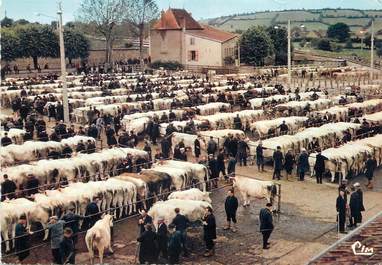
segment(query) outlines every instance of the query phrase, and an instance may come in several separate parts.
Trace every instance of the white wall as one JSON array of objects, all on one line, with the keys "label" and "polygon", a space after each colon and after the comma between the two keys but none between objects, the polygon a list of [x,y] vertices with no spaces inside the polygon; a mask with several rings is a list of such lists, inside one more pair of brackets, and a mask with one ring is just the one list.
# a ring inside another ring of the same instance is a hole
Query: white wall
[{"label": "white wall", "polygon": [[[186,33],[185,37],[186,49],[186,61],[187,65],[204,66],[223,66],[222,49],[222,44],[218,42],[190,35]],[[194,50],[198,52],[198,61],[190,61],[188,55],[191,50]],[[190,43],[190,38],[194,38],[194,43],[192,46]]]}]

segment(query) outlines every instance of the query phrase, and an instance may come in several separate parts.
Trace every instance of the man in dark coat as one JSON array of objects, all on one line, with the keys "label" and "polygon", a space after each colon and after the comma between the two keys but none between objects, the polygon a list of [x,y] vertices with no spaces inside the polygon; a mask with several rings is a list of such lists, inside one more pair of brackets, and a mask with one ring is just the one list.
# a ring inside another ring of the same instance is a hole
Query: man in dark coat
[{"label": "man in dark coat", "polygon": [[27,196],[31,196],[32,195],[38,193],[39,184],[39,180],[32,174],[29,174],[28,177],[28,179],[25,186]]},{"label": "man in dark coat", "polygon": [[217,143],[214,141],[212,136],[210,136],[210,140],[208,142],[207,147],[207,151],[208,155],[212,154],[213,156],[217,150]]},{"label": "man in dark coat", "polygon": [[9,179],[7,174],[4,174],[3,177],[4,180],[2,184],[1,185],[1,201],[4,201],[6,198],[11,199],[15,198],[15,192],[17,188],[17,187],[14,181],[10,180]]},{"label": "man in dark coat", "polygon": [[278,178],[276,179],[280,180],[282,167],[283,165],[283,159],[284,161],[283,155],[281,151],[281,147],[279,146],[277,146],[277,150],[273,153],[274,167],[273,179]]},{"label": "man in dark coat", "polygon": [[61,219],[64,221],[65,221],[65,223],[64,227],[66,228],[70,228],[72,232],[71,238],[73,239],[73,243],[75,244],[77,243],[79,228],[79,221],[84,218],[83,217],[74,213],[74,209],[73,208],[69,208],[67,213],[63,215]]},{"label": "man in dark coat", "polygon": [[100,218],[99,208],[97,202],[98,204],[99,200],[97,197],[95,199],[87,205],[85,213],[85,217],[84,221],[82,225],[82,230],[87,230],[91,228]]},{"label": "man in dark coat", "polygon": [[159,136],[160,136],[160,132],[159,125],[157,122],[154,122],[152,125],[150,135],[152,143],[156,145],[156,141]]},{"label": "man in dark coat", "polygon": [[113,128],[112,129],[110,125],[107,125],[106,133],[107,141],[108,146],[111,147],[115,145],[117,145],[117,141],[115,137],[115,132]]},{"label": "man in dark coat", "polygon": [[299,181],[304,181],[304,179],[305,173],[309,171],[309,162],[308,160],[309,156],[307,153],[305,148],[303,148],[301,153],[299,156],[297,164],[297,169],[299,176]]},{"label": "man in dark coat", "polygon": [[217,187],[218,180],[219,174],[218,162],[217,161],[211,153],[209,156],[208,165],[208,167],[210,175],[211,182],[211,186]]},{"label": "man in dark coat", "polygon": [[164,259],[167,259],[168,257],[167,251],[168,237],[168,233],[167,226],[164,222],[164,218],[160,216],[159,218],[158,216],[158,229],[157,233],[158,245],[158,256],[161,254]]},{"label": "man in dark coat", "polygon": [[282,135],[287,134],[289,129],[288,126],[284,120],[280,126],[279,127],[281,136]]},{"label": "man in dark coat", "polygon": [[285,159],[284,168],[286,172],[286,178],[288,181],[288,178],[292,173],[295,162],[295,160],[294,155],[293,155],[291,150],[288,150],[288,151],[285,156]]},{"label": "man in dark coat", "polygon": [[4,137],[1,138],[1,146],[3,146],[4,147],[9,145],[12,144],[12,141],[10,137],[8,137],[8,133],[6,131],[4,134]]},{"label": "man in dark coat", "polygon": [[328,160],[328,158],[327,158],[321,154],[321,150],[319,148],[318,153],[316,156],[316,160],[314,168],[316,177],[316,180],[318,184],[322,184],[322,177],[325,171],[325,160]]},{"label": "man in dark coat", "polygon": [[83,141],[84,140],[80,140],[78,144],[77,143],[76,151],[77,153],[82,152],[84,152],[86,149],[85,145]]},{"label": "man in dark coat", "polygon": [[96,150],[96,148],[95,143],[90,140],[88,140],[87,145],[87,153],[90,154],[95,152]]},{"label": "man in dark coat", "polygon": [[150,224],[152,224],[152,217],[148,215],[146,211],[144,210],[143,209],[140,213],[140,217],[138,221],[138,224],[140,229],[140,233],[141,235],[144,231],[145,233],[145,225]]},{"label": "man in dark coat", "polygon": [[233,222],[232,231],[235,232],[237,231],[236,223],[237,223],[236,217],[236,213],[238,206],[238,201],[234,194],[234,190],[232,189],[231,188],[228,192],[228,196],[226,197],[225,204],[225,210],[227,218],[227,223],[225,227],[224,226],[224,230],[227,230],[231,228],[231,221]]},{"label": "man in dark coat", "polygon": [[26,258],[29,256],[30,252],[29,250],[30,246],[30,234],[33,234],[27,230],[27,222],[26,217],[25,215],[21,215],[15,229],[15,251],[17,254],[19,262],[21,262]]},{"label": "man in dark coat", "polygon": [[339,196],[337,197],[336,204],[336,208],[338,215],[338,228],[340,233],[345,233],[345,229],[346,211],[346,207],[345,194],[344,190],[340,190],[339,192]]},{"label": "man in dark coat", "polygon": [[239,139],[237,143],[237,161],[238,161],[240,166],[245,165],[243,166],[247,166],[247,151],[249,151],[249,147],[247,143],[243,140],[245,139]]},{"label": "man in dark coat", "polygon": [[170,154],[170,151],[171,149],[169,141],[167,137],[164,137],[161,141],[161,147],[163,158],[165,159],[169,158]]},{"label": "man in dark coat", "polygon": [[221,149],[217,156],[218,177],[220,174],[221,171],[223,177],[226,177],[225,166],[224,155],[224,151],[225,150]]},{"label": "man in dark coat", "polygon": [[274,228],[273,223],[273,219],[271,211],[272,209],[272,205],[271,203],[267,203],[266,206],[267,207],[262,209],[261,208],[259,217],[260,223],[260,231],[262,232],[263,238],[263,249],[268,249],[269,247],[269,245],[268,240]]},{"label": "man in dark coat", "polygon": [[242,122],[239,116],[239,114],[236,114],[238,115],[234,118],[233,123],[234,121],[234,128],[237,130],[242,130]]},{"label": "man in dark coat", "polygon": [[172,222],[173,225],[175,225],[177,232],[178,230],[181,234],[181,242],[184,254],[182,255],[187,256],[188,256],[188,251],[186,246],[187,238],[187,228],[189,224],[189,221],[185,215],[180,214],[180,210],[179,208],[175,208],[175,211],[176,215]]},{"label": "man in dark coat", "polygon": [[260,140],[259,143],[257,147],[256,148],[256,162],[258,167],[258,171],[264,172],[264,159],[263,150],[267,148],[263,147],[262,143]]},{"label": "man in dark coat", "polygon": [[232,154],[229,154],[229,158],[227,168],[227,176],[225,176],[225,180],[228,181],[228,178],[231,177],[235,177],[235,172],[236,162],[237,162],[235,158]]},{"label": "man in dark coat", "polygon": [[365,174],[368,180],[368,185],[366,186],[370,189],[374,188],[373,187],[372,182],[374,171],[377,167],[377,162],[369,153],[368,158],[365,164],[366,168],[366,170]]},{"label": "man in dark coat", "polygon": [[179,264],[179,258],[182,247],[182,237],[181,232],[176,230],[174,224],[169,224],[168,228],[170,235],[168,243],[168,250],[169,264]]},{"label": "man in dark coat", "polygon": [[356,227],[357,223],[361,223],[362,221],[362,214],[361,212],[365,210],[363,203],[363,194],[359,183],[355,183],[353,187],[357,190],[351,193],[349,205],[351,213],[351,217],[350,222],[351,220],[349,227]]},{"label": "man in dark coat", "polygon": [[194,144],[194,151],[196,159],[198,160],[201,153],[201,149],[200,142],[202,140],[200,135],[197,135],[199,136],[195,139]]},{"label": "man in dark coat", "polygon": [[203,220],[204,240],[206,245],[206,252],[204,255],[205,257],[209,257],[214,255],[214,239],[216,239],[216,222],[215,217],[214,217],[212,208],[208,206],[206,209],[206,212],[204,217]]},{"label": "man in dark coat", "polygon": [[99,138],[98,137],[98,130],[95,124],[92,124],[88,129],[88,135],[89,137],[93,137],[95,139]]},{"label": "man in dark coat", "polygon": [[73,232],[71,228],[67,227],[65,227],[63,235],[64,235],[63,239],[60,244],[60,253],[62,260],[63,264],[75,264],[75,243],[73,237]]},{"label": "man in dark coat", "polygon": [[152,224],[146,224],[145,226],[145,230],[137,239],[138,242],[140,242],[139,256],[139,260],[140,264],[145,264],[147,261],[149,264],[156,263],[157,259],[158,250],[156,240],[157,242],[157,236],[155,232],[153,232],[153,228]]}]

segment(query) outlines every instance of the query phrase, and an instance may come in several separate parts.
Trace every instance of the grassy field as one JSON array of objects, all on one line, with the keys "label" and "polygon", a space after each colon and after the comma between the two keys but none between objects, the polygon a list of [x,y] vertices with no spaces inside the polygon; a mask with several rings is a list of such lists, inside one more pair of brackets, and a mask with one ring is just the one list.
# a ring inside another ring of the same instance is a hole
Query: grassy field
[{"label": "grassy field", "polygon": [[293,27],[303,24],[305,25],[307,31],[326,31],[328,26],[328,25],[340,22],[344,22],[350,26],[352,32],[355,33],[362,29],[368,30],[371,18],[375,17],[375,32],[382,30],[382,10],[364,10],[342,9],[320,9],[316,10],[290,10],[282,11],[260,12],[255,13],[229,16],[204,20],[203,22],[208,23],[213,26],[226,30],[234,32],[237,30],[245,30],[254,25],[261,25],[265,26],[278,25],[285,25],[290,18]]}]

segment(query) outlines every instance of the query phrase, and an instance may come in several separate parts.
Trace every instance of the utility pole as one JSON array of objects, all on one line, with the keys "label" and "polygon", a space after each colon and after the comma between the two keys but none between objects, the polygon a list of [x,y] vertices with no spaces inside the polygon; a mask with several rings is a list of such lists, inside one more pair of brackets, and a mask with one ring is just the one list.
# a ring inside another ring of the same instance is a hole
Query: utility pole
[{"label": "utility pole", "polygon": [[288,20],[288,51],[288,88],[291,88],[291,33],[290,24],[290,20]]},{"label": "utility pole", "polygon": [[63,33],[64,27],[63,29],[62,14],[62,7],[61,2],[59,2],[59,6],[57,14],[59,15],[59,37],[60,51],[61,71],[61,75],[63,90],[62,88],[63,101],[64,121],[68,125],[70,121],[69,118],[69,113],[68,94],[66,78],[67,73],[66,72],[65,52],[64,41]]},{"label": "utility pole", "polygon": [[371,59],[371,72],[370,76],[371,78],[369,79],[373,80],[374,64],[374,20],[372,20],[371,29],[371,53],[370,57],[371,55],[370,61]]}]

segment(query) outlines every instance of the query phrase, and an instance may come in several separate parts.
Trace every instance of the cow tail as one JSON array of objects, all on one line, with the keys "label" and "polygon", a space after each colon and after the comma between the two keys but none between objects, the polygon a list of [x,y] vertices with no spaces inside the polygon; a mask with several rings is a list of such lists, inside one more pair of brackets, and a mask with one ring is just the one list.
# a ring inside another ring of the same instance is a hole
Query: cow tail
[{"label": "cow tail", "polygon": [[93,245],[94,238],[96,237],[96,233],[91,233],[93,234],[88,235],[85,237],[86,245],[88,249],[90,258],[93,259],[94,256]]},{"label": "cow tail", "polygon": [[276,196],[277,194],[277,185],[275,184],[273,184],[271,188],[271,197],[273,201]]}]

